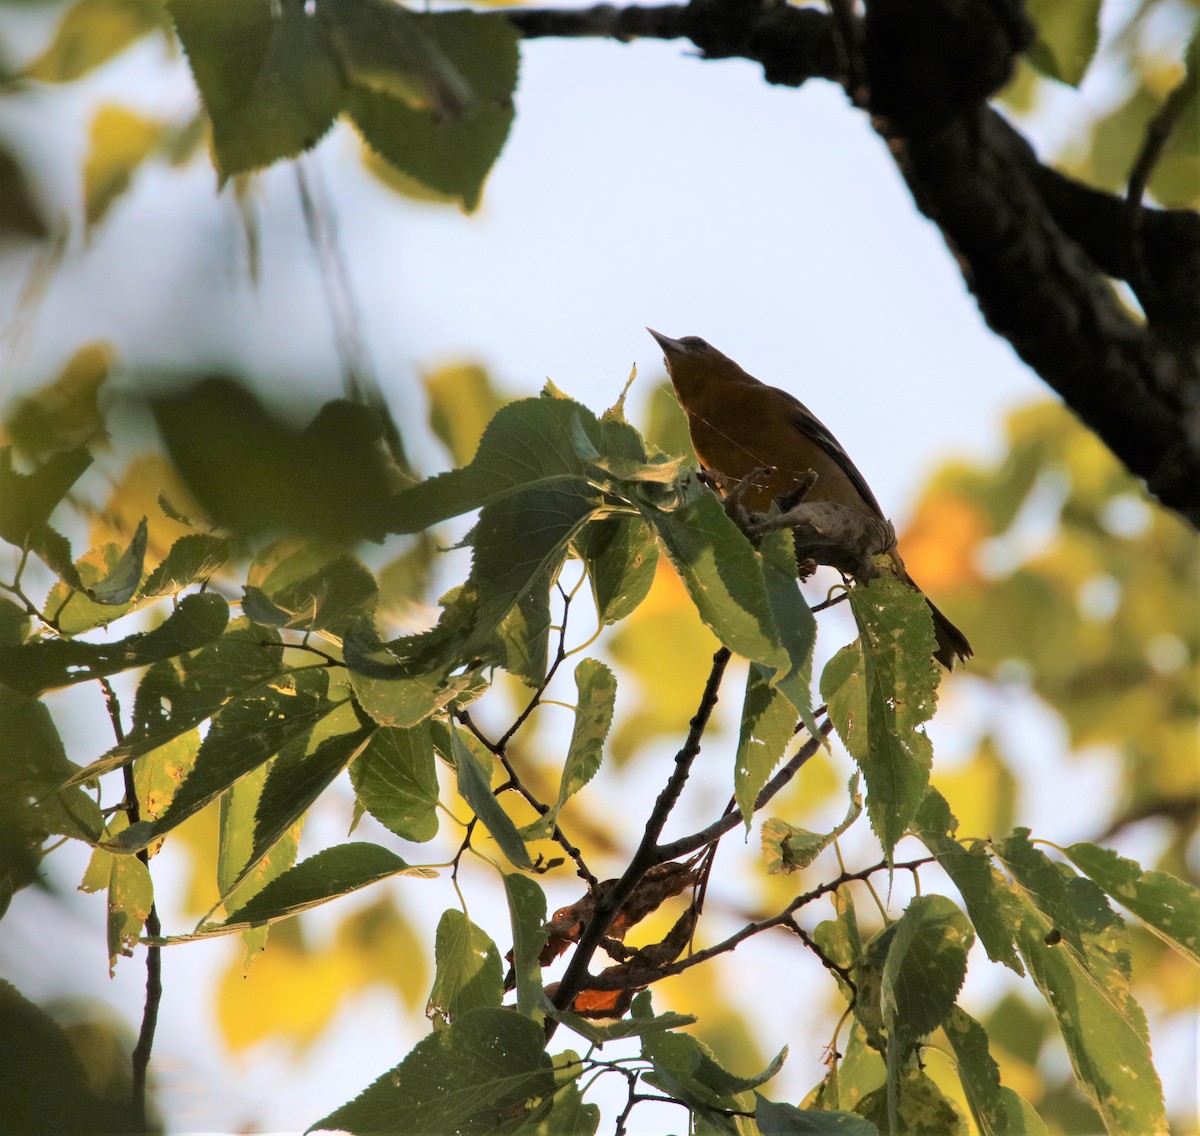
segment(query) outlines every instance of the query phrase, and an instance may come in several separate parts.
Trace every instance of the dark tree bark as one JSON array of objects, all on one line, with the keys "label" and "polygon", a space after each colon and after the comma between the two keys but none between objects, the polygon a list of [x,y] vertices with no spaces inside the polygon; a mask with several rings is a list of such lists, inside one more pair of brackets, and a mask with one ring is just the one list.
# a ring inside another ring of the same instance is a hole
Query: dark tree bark
[{"label": "dark tree bark", "polygon": [[[1200,214],[1145,207],[1133,185],[1128,200],[1085,186],[1042,164],[1025,138],[985,101],[1009,79],[1015,56],[1031,39],[1019,0],[869,0],[865,21],[854,14],[850,0],[831,0],[832,13],[747,0],[695,0],[687,5],[600,7],[583,10],[523,10],[504,13],[524,37],[688,38],[708,59],[739,57],[759,62],[769,83],[796,86],[814,78],[840,83],[886,141],[921,211],[939,227],[987,321],[1161,502],[1200,528]],[[1146,317],[1128,309],[1112,281],[1128,283]]]}]

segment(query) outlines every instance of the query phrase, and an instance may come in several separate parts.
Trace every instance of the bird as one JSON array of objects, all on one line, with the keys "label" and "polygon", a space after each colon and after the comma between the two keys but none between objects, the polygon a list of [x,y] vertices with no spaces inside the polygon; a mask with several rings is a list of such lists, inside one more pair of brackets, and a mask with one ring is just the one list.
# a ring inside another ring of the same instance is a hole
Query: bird
[{"label": "bird", "polygon": [[[775,499],[796,490],[813,470],[818,479],[803,498],[805,502],[831,502],[851,508],[877,521],[887,521],[873,492],[838,440],[806,406],[788,392],[764,383],[747,373],[736,362],[696,335],[674,339],[647,327],[664,352],[664,363],[687,419],[693,447],[702,466],[735,484],[764,468],[771,471],[744,489],[743,504],[750,510],[765,511]],[[932,614],[937,647],[934,656],[947,670],[972,656],[971,646],[961,631],[926,597]],[[908,573],[895,545],[886,552],[895,576],[924,595]]]}]

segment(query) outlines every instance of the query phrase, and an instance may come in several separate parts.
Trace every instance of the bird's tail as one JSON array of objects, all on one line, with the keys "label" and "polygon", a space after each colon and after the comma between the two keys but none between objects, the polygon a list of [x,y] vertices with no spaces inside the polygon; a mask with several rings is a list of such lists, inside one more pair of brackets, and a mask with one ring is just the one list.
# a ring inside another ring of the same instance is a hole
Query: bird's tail
[{"label": "bird's tail", "polygon": [[973,652],[970,644],[963,633],[926,597],[933,619],[935,636],[938,644],[934,657],[949,670],[953,670],[956,659],[964,662],[972,656]]},{"label": "bird's tail", "polygon": [[894,571],[901,580],[924,596],[932,614],[937,647],[933,657],[948,670],[953,670],[956,661],[965,661],[974,655],[967,637],[940,611],[908,573],[897,551],[893,548],[890,555]]}]

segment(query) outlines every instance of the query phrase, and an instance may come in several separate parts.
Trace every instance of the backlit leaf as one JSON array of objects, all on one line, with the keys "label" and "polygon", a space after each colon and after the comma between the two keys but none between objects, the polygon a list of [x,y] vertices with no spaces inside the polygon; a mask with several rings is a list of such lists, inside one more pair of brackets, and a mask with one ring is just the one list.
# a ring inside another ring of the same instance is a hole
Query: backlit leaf
[{"label": "backlit leaf", "polygon": [[460,1016],[474,1009],[499,1007],[502,996],[502,978],[500,954],[492,940],[460,911],[450,909],[444,912],[438,924],[435,947],[436,974],[426,1013],[445,1022],[452,1022]]},{"label": "backlit leaf", "polygon": [[214,158],[222,181],[232,175],[264,167],[277,160],[293,157],[315,145],[331,126],[342,105],[344,93],[339,64],[322,26],[308,5],[289,3],[276,6],[268,0],[170,0],[169,7],[212,124]]},{"label": "backlit leaf", "polygon": [[519,1120],[527,1104],[542,1108],[556,1086],[551,1058],[546,1054],[543,1027],[512,1009],[485,1008],[466,1013],[450,1026],[421,1039],[399,1066],[384,1074],[355,1099],[313,1125],[311,1130],[344,1131],[355,1134],[394,1132],[452,1132],[460,1136],[488,1136],[497,1131],[497,1117],[504,1115]]},{"label": "backlit leaf", "polygon": [[403,839],[418,842],[431,840],[438,830],[438,785],[433,747],[427,722],[409,729],[381,728],[372,733],[363,751],[350,766],[350,776],[359,802],[375,819]]}]

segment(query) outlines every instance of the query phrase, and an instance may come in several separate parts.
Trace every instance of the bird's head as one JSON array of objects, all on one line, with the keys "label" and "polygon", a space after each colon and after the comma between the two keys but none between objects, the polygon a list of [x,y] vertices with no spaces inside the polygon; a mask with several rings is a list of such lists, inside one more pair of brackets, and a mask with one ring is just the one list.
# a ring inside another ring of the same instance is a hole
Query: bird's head
[{"label": "bird's head", "polygon": [[686,405],[689,392],[698,387],[706,387],[713,383],[744,378],[745,374],[736,363],[699,336],[687,336],[677,339],[666,336],[650,328],[646,328],[664,351],[664,362],[678,393]]},{"label": "bird's head", "polygon": [[716,358],[725,358],[722,354],[714,348],[705,340],[698,336],[686,336],[678,339],[672,338],[647,327],[646,329],[658,343],[664,352],[664,361],[670,373],[676,362],[689,358],[697,358],[705,355]]}]

